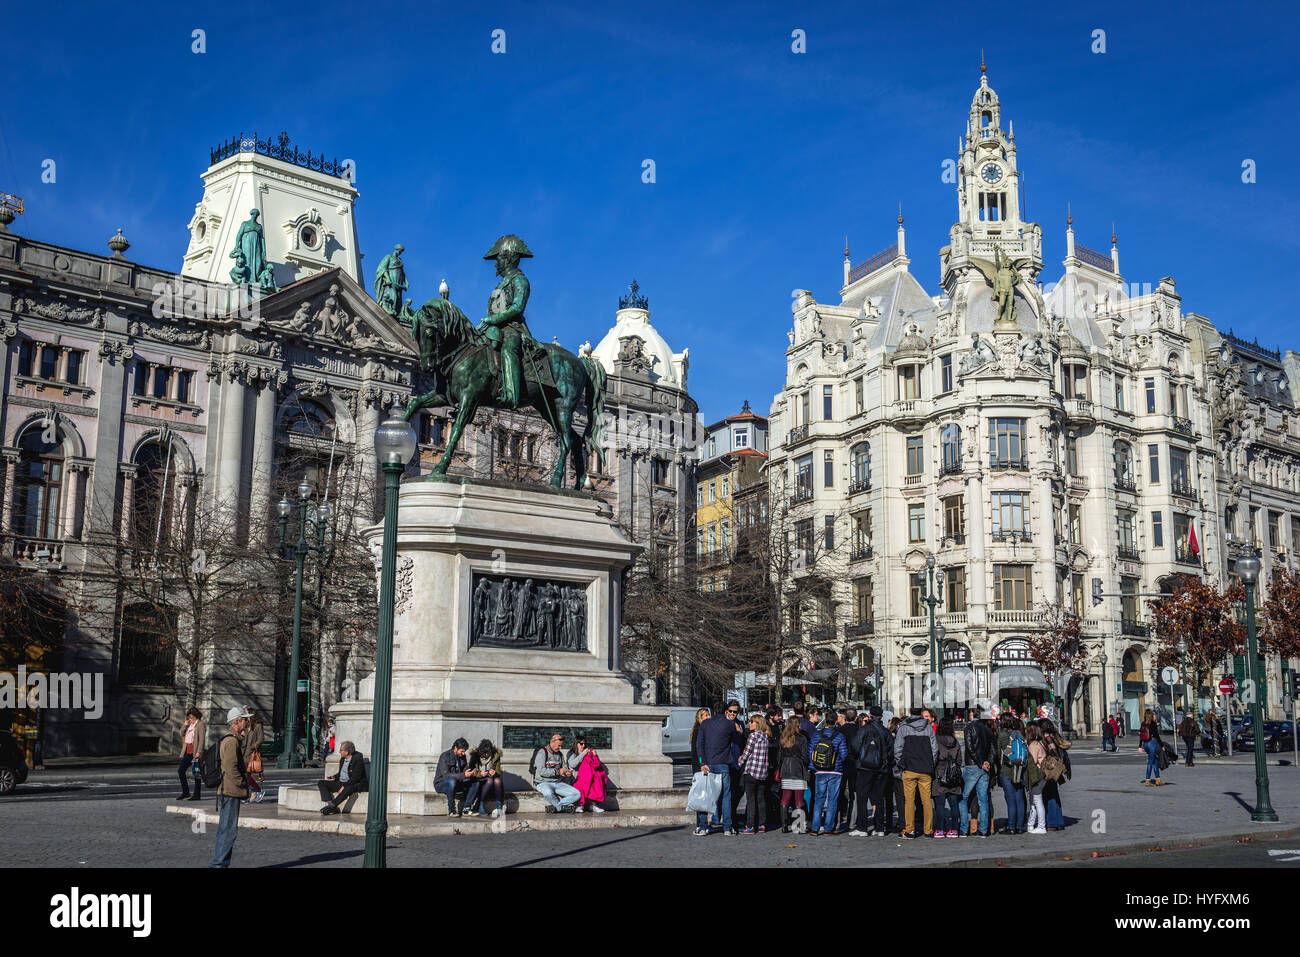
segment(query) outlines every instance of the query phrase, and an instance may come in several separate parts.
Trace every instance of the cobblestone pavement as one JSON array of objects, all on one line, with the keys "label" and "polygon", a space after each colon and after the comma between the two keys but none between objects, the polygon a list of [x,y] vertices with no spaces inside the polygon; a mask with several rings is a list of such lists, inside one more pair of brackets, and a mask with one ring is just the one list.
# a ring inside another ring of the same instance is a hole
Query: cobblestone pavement
[{"label": "cobblestone pavement", "polygon": [[[1140,754],[1092,755],[1080,752],[1072,781],[1062,790],[1068,829],[1046,835],[901,842],[894,838],[809,837],[779,834],[693,837],[689,827],[655,828],[611,827],[599,830],[468,835],[389,840],[389,866],[611,866],[778,865],[900,866],[975,863],[1089,863],[1115,867],[1122,852],[1128,865],[1174,863],[1176,855],[1233,866],[1287,865],[1286,854],[1269,857],[1233,843],[1236,835],[1250,834],[1274,850],[1300,849],[1300,770],[1290,766],[1270,766],[1272,801],[1281,821],[1275,825],[1252,825],[1248,815],[1255,796],[1253,766],[1203,760],[1194,768],[1175,767],[1166,772],[1167,786],[1143,788]],[[117,867],[204,866],[211,852],[214,828],[162,810],[167,800],[126,796],[110,799],[69,796],[62,800],[1,801],[8,866]],[[234,853],[235,866],[360,866],[363,839],[345,836],[241,829]],[[995,792],[995,815],[1005,813],[1000,792]]]}]

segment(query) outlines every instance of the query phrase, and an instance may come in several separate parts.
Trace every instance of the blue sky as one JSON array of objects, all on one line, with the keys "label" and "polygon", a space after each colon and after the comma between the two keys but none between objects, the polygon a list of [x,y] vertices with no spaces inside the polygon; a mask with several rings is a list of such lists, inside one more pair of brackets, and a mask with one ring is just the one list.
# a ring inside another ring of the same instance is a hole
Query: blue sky
[{"label": "blue sky", "polygon": [[[297,145],[356,161],[359,234],[369,267],[400,240],[417,302],[433,296],[443,275],[466,312],[480,315],[495,277],[481,257],[497,234],[517,231],[532,246],[530,327],[573,348],[605,334],[626,284],[635,276],[650,299],[653,321],[675,350],[691,347],[691,390],[708,422],[737,410],[746,397],[762,412],[782,385],[791,289],[808,287],[820,301],[838,302],[844,234],[856,263],[893,242],[898,201],[904,205],[912,270],[931,292],[937,290],[938,252],[957,213],[953,186],[940,181],[943,160],[957,152],[984,47],[991,82],[1016,130],[1028,218],[1044,224],[1047,281],[1063,259],[1065,202],[1072,202],[1077,242],[1103,250],[1116,221],[1125,280],[1148,283],[1173,274],[1185,308],[1271,345],[1300,349],[1287,291],[1297,262],[1298,12],[1280,8],[1146,2],[1085,5],[1039,15],[1008,7],[889,4],[599,4],[503,3],[467,12],[459,4],[222,5],[192,13],[164,4],[16,6],[7,15],[9,94],[0,110],[0,189],[24,196],[28,211],[12,227],[34,238],[97,251],[122,226],[136,261],[178,270],[210,147],[241,131],[288,132]],[[191,30],[206,30],[207,53],[191,53]],[[506,54],[491,54],[491,32],[506,30]],[[55,184],[40,182],[45,158],[58,163]],[[790,51],[794,29],[806,30],[807,53]],[[1257,163],[1257,183],[1242,184],[1241,163]],[[1095,29],[1106,30],[1106,53],[1091,53]],[[656,183],[642,183],[642,161],[655,160]]]}]

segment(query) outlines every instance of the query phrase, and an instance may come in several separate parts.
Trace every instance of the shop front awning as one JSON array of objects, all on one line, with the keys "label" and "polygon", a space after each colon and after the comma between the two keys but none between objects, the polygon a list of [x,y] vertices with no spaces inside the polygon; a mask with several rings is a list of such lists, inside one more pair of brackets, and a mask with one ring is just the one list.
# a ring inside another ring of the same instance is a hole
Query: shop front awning
[{"label": "shop front awning", "polygon": [[[781,686],[786,687],[798,686],[805,684],[820,684],[820,682],[804,677],[791,676],[787,674],[782,676]],[[754,684],[758,687],[773,687],[776,683],[774,676],[770,673],[756,675]]]},{"label": "shop front awning", "polygon": [[1047,690],[1049,685],[1045,676],[1040,668],[1029,665],[1003,665],[993,670],[993,680],[998,688],[1003,691],[1015,688],[1028,688]]},{"label": "shop front awning", "polygon": [[838,669],[832,668],[820,668],[807,671],[806,676],[810,683],[825,683],[838,673]]}]

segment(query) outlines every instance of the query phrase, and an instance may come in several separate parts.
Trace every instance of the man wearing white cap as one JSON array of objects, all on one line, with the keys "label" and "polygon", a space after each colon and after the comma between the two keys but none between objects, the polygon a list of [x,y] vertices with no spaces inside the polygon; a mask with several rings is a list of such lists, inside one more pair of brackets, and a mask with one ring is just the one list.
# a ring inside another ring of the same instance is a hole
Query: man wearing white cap
[{"label": "man wearing white cap", "polygon": [[236,706],[227,712],[228,731],[220,740],[218,750],[221,781],[218,790],[218,804],[219,820],[211,868],[229,868],[237,832],[239,813],[242,801],[248,796],[242,749],[242,739],[248,725],[249,711],[246,707]]}]

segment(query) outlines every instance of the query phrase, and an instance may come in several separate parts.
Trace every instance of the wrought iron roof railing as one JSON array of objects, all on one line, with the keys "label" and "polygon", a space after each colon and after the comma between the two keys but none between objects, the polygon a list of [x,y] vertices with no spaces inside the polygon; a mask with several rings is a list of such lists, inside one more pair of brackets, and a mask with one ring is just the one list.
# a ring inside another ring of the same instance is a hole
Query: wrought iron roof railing
[{"label": "wrought iron roof railing", "polygon": [[350,180],[351,167],[346,160],[341,163],[338,158],[328,159],[322,154],[313,154],[310,150],[301,153],[296,146],[290,147],[288,134],[283,130],[275,140],[259,138],[256,131],[248,138],[242,131],[239,135],[211,149],[209,162],[213,165],[240,152],[253,152],[321,173]]},{"label": "wrought iron roof railing", "polygon": [[1111,254],[1100,252],[1076,243],[1075,250],[1077,257],[1084,263],[1109,272],[1114,272],[1114,263]]},{"label": "wrought iron roof railing", "polygon": [[899,258],[897,242],[861,263],[851,269],[849,276],[849,284],[855,282]]}]

